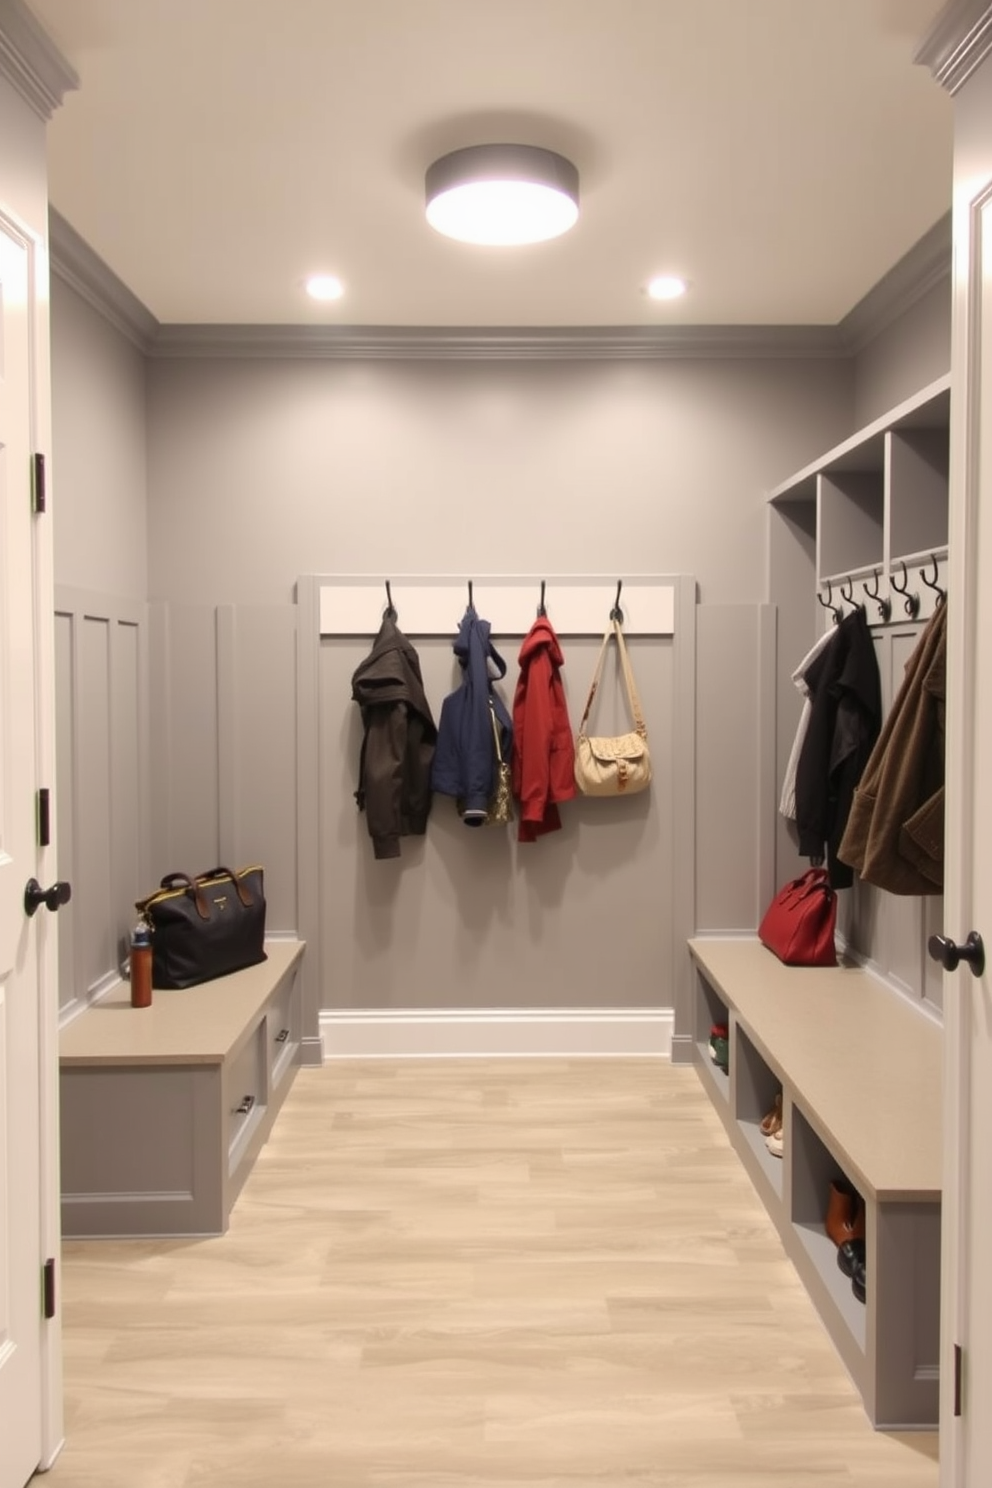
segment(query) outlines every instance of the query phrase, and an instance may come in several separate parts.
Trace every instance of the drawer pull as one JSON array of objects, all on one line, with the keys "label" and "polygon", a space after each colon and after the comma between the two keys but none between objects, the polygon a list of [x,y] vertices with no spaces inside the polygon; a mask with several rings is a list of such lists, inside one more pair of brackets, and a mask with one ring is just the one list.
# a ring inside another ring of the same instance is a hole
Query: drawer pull
[{"label": "drawer pull", "polygon": [[254,1106],[256,1097],[250,1094],[243,1097],[240,1103],[235,1109],[235,1114],[246,1114],[250,1113]]},{"label": "drawer pull", "polygon": [[290,1030],[287,1028],[282,1028],[275,1036],[274,1041],[277,1043],[284,1043],[288,1039]]}]

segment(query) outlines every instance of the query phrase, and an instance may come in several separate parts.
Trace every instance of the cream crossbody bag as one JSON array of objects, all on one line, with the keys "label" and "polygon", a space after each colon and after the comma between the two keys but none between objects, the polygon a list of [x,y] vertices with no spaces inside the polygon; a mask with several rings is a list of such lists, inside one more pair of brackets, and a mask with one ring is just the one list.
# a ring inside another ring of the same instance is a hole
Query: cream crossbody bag
[{"label": "cream crossbody bag", "polygon": [[[648,788],[652,775],[646,728],[621,626],[615,618],[605,634],[576,740],[574,772],[577,787],[583,794],[593,796],[612,796],[633,794]],[[586,734],[586,726],[598,687],[611,633],[616,637],[628,702],[635,725],[634,731],[617,737],[597,737]]]}]

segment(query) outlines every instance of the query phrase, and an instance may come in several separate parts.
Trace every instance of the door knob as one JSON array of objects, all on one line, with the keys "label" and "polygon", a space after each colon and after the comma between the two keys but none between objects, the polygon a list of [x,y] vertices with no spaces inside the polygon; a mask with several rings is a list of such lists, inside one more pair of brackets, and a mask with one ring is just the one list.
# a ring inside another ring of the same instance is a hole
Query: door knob
[{"label": "door knob", "polygon": [[71,899],[71,885],[66,881],[57,881],[47,890],[43,889],[36,878],[31,878],[27,883],[24,894],[24,908],[28,917],[33,916],[38,909],[43,906],[54,912]]},{"label": "door knob", "polygon": [[946,971],[954,971],[962,960],[967,962],[976,977],[982,976],[985,965],[985,956],[983,940],[979,932],[971,931],[963,946],[943,936],[935,934],[928,939],[928,950],[931,958],[941,963]]}]

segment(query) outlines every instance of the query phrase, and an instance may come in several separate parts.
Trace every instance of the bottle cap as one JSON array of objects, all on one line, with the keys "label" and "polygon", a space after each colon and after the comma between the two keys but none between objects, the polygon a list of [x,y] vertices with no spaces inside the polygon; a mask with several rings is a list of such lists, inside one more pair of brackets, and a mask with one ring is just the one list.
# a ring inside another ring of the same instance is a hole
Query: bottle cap
[{"label": "bottle cap", "polygon": [[132,931],[131,938],[131,943],[132,947],[139,946],[151,946],[151,926],[144,920],[140,920],[135,926]]}]

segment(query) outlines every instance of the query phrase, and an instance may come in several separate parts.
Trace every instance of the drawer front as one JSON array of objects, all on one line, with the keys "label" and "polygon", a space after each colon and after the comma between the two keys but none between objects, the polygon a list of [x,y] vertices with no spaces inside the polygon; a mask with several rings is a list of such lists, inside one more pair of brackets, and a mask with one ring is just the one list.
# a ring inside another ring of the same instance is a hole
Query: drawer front
[{"label": "drawer front", "polygon": [[225,1065],[225,1111],[227,1146],[232,1169],[251,1133],[263,1118],[266,1104],[265,1020],[256,1027],[240,1053]]},{"label": "drawer front", "polygon": [[268,1006],[266,1016],[268,1049],[273,1089],[282,1079],[293,1065],[300,1041],[300,980],[295,971],[275,992]]}]

